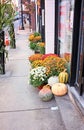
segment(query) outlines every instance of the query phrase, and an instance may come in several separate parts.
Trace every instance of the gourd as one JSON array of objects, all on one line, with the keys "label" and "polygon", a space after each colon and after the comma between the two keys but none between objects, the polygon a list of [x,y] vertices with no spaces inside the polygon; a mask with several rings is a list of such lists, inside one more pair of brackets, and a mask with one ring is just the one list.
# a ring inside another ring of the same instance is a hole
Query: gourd
[{"label": "gourd", "polygon": [[46,88],[50,89],[52,87],[48,84],[47,84],[43,86],[43,89]]},{"label": "gourd", "polygon": [[60,84],[61,83],[67,83],[68,79],[68,73],[66,72],[66,68],[63,72],[60,72],[59,76],[58,76]]},{"label": "gourd", "polygon": [[52,93],[57,96],[61,96],[65,95],[68,91],[67,86],[63,83],[57,83],[53,85],[52,88]]},{"label": "gourd", "polygon": [[44,88],[40,90],[39,93],[39,97],[40,97],[42,101],[48,101],[52,99],[53,95],[51,89],[47,88]]},{"label": "gourd", "polygon": [[59,82],[59,80],[57,76],[51,76],[48,80],[48,84],[51,86],[54,84]]}]

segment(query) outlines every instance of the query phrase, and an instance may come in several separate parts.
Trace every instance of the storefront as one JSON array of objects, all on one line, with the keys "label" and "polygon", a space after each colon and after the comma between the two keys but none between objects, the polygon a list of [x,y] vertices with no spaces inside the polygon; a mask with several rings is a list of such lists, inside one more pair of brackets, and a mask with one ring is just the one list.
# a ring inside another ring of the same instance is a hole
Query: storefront
[{"label": "storefront", "polygon": [[79,94],[79,95],[83,96],[84,92],[84,43],[83,45],[84,39],[84,1],[82,0],[58,0],[56,1],[55,2],[55,53],[56,53],[62,57],[64,57],[68,62],[68,71],[70,75],[69,82],[70,86],[73,86]]},{"label": "storefront", "polygon": [[55,53],[62,57],[66,59],[68,63],[67,66],[67,70],[69,74],[69,83],[68,81],[69,87],[72,93],[77,100],[77,101],[80,102],[84,111],[84,0],[41,0],[40,2],[41,6],[40,15],[41,18],[39,22],[40,27],[40,31],[42,35],[43,39],[44,42],[45,40],[45,53]]}]

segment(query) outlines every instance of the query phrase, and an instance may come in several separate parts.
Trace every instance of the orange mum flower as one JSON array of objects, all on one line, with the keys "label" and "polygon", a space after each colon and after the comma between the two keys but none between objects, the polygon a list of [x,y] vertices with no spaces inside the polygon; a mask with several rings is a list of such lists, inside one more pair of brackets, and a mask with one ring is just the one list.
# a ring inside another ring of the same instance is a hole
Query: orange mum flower
[{"label": "orange mum flower", "polygon": [[29,61],[32,62],[36,60],[41,60],[43,55],[44,54],[34,54],[29,57]]}]

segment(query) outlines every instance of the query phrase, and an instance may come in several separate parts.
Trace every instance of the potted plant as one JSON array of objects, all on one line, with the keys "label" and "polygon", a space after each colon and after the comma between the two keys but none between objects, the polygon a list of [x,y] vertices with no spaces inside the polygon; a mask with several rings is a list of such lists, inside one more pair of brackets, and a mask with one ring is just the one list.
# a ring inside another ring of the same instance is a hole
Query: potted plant
[{"label": "potted plant", "polygon": [[47,71],[48,78],[52,76],[58,76],[60,72],[62,72],[66,67],[66,65],[67,61],[63,58],[56,56],[52,55],[47,57],[43,60],[43,66],[46,67]]},{"label": "potted plant", "polygon": [[42,67],[39,67],[35,68],[30,71],[30,84],[34,86],[34,87],[38,87],[46,83],[47,83],[47,78],[46,71],[46,67],[40,66]]},{"label": "potted plant", "polygon": [[30,42],[29,46],[30,48],[31,49],[35,51],[35,53],[39,51],[38,50],[37,43],[42,41],[42,38],[40,33],[36,32],[32,33],[34,34],[30,34],[28,39]]},{"label": "potted plant", "polygon": [[31,63],[35,61],[36,60],[42,60],[43,54],[34,54],[32,55],[28,58],[30,62]]},{"label": "potted plant", "polygon": [[37,46],[37,51],[38,49],[40,54],[45,54],[45,43],[43,42],[38,42],[36,46]]},{"label": "potted plant", "polygon": [[5,27],[9,26],[12,22],[13,20],[13,9],[11,4],[11,0],[4,0],[0,1],[0,73],[3,74],[5,73],[5,64],[4,66],[5,62],[5,54],[4,54],[5,52],[7,57],[8,53],[6,49],[5,48],[4,41],[5,37],[4,39],[5,36],[4,31]]}]

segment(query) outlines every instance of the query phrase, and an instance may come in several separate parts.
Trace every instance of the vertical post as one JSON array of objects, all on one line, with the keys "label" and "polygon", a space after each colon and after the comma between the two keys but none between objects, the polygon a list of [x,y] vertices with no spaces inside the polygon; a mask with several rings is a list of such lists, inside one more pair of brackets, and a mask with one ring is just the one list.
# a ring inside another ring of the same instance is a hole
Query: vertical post
[{"label": "vertical post", "polygon": [[41,29],[42,41],[45,42],[45,0],[41,0],[41,24],[40,22],[41,26]]},{"label": "vertical post", "polygon": [[31,28],[34,32],[36,29],[35,25],[36,23],[36,12],[35,8],[36,10],[35,5],[35,0],[30,1],[32,2],[33,13],[32,11],[31,16]]},{"label": "vertical post", "polygon": [[59,25],[58,27],[59,21],[58,22],[59,18],[59,0],[56,0],[55,3],[55,26],[54,33],[55,31],[54,36],[54,41],[55,39],[54,46],[55,46],[54,51],[56,54],[60,55],[60,40],[58,40],[58,35]]},{"label": "vertical post", "polygon": [[[31,31],[31,14],[29,14],[29,27]],[[31,0],[28,0],[29,5],[31,2]]]},{"label": "vertical post", "polygon": [[21,1],[21,20],[22,24],[21,29],[24,30],[24,26],[23,19],[23,9],[22,4],[22,0]]},{"label": "vertical post", "polygon": [[4,49],[4,31],[0,31],[0,51],[1,49],[0,55],[0,74],[5,74],[5,59],[4,50],[2,50],[3,47]]}]

